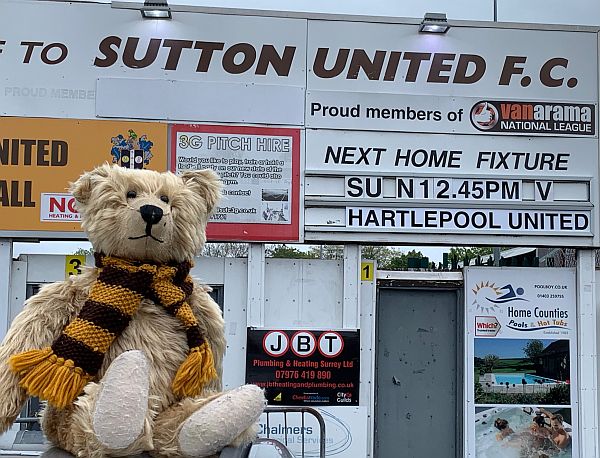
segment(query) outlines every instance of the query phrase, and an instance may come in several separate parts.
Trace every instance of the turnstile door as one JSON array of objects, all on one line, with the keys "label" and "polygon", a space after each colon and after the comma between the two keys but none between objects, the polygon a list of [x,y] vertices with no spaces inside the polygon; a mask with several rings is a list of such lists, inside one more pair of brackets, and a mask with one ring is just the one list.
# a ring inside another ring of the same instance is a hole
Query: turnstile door
[{"label": "turnstile door", "polygon": [[457,290],[430,290],[381,288],[378,293],[377,314],[375,426],[375,458],[457,457],[457,301]]}]

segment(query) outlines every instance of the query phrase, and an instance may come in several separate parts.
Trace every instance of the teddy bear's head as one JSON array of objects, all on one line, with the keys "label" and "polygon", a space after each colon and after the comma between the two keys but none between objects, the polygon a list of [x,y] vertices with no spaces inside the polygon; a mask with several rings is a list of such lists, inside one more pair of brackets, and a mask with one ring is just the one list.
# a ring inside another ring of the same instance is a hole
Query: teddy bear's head
[{"label": "teddy bear's head", "polygon": [[188,171],[179,176],[169,172],[162,173],[149,170],[133,170],[114,165],[105,164],[85,173],[69,189],[77,201],[77,208],[81,215],[81,223],[95,251],[111,256],[162,263],[172,261],[180,262],[192,259],[200,250],[205,242],[205,225],[220,197],[222,184],[217,174],[211,170]]}]

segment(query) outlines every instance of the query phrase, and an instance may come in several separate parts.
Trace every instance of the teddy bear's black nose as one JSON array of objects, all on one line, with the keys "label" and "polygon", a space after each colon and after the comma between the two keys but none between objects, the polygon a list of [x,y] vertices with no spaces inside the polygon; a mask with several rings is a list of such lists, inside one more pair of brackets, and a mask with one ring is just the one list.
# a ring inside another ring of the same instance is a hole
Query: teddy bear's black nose
[{"label": "teddy bear's black nose", "polygon": [[159,207],[152,205],[144,205],[140,207],[140,212],[142,217],[145,222],[151,225],[158,223],[161,219],[163,215],[163,210]]}]

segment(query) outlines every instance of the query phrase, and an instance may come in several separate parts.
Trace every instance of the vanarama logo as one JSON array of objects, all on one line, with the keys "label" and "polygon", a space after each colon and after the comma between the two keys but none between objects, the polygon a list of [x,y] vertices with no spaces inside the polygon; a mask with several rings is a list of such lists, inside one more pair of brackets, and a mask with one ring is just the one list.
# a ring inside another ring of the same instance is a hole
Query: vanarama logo
[{"label": "vanarama logo", "polygon": [[471,112],[471,119],[474,126],[480,130],[484,130],[486,131],[494,128],[498,122],[499,118],[498,112],[496,108],[493,104],[486,102],[479,102],[472,107]]},{"label": "vanarama logo", "polygon": [[492,313],[497,311],[500,309],[500,305],[517,301],[527,301],[527,299],[521,297],[524,293],[524,289],[520,287],[515,288],[510,284],[498,288],[493,282],[482,282],[476,285],[472,290],[475,296],[473,303],[475,305],[478,312],[487,313]]},{"label": "vanarama logo", "polygon": [[134,130],[130,129],[127,134],[127,137],[121,134],[111,138],[112,146],[110,153],[112,156],[112,162],[127,168],[142,169],[149,164],[150,160],[153,156],[150,149],[153,147],[153,142],[148,139],[146,135],[138,136]]},{"label": "vanarama logo", "polygon": [[595,135],[595,106],[591,104],[576,104],[523,101],[479,101],[471,108],[471,121],[474,127],[481,131],[497,133],[527,133],[538,134],[542,133],[566,135]]}]

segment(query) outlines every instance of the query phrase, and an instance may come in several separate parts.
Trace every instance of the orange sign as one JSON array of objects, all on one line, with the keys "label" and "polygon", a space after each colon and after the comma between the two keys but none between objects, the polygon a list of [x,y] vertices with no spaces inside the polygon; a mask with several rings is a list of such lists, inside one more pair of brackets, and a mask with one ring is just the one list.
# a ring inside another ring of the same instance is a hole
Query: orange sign
[{"label": "orange sign", "polygon": [[76,211],[72,197],[68,193],[69,183],[75,181],[84,171],[88,171],[105,162],[118,164],[130,168],[146,168],[162,171],[167,170],[167,125],[163,123],[152,123],[121,121],[97,121],[36,118],[0,118],[0,236],[54,239],[61,232],[80,232],[79,216]]}]

